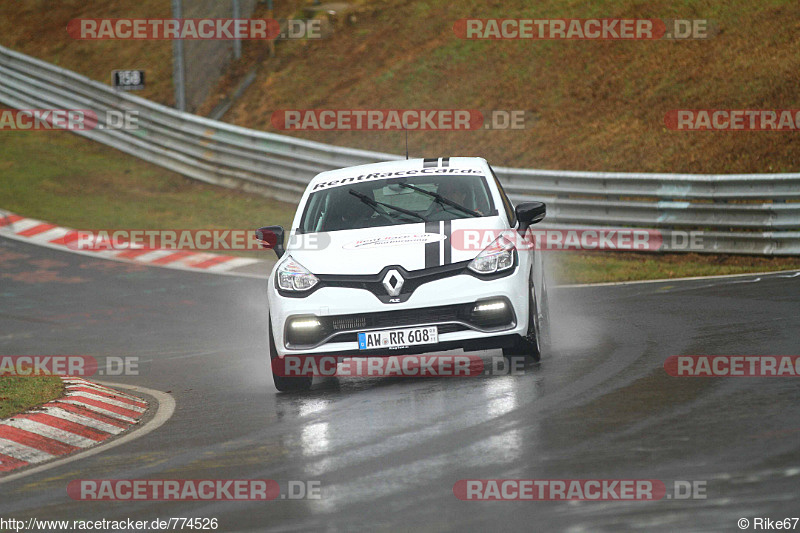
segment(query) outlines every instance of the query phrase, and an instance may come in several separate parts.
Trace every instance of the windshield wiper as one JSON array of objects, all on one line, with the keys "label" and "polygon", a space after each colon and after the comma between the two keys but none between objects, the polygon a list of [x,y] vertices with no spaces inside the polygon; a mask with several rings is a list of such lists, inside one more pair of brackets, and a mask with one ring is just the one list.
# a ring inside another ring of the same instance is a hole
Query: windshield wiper
[{"label": "windshield wiper", "polygon": [[437,193],[433,192],[405,183],[398,183],[399,186],[408,188],[434,198],[437,203],[448,205],[468,214],[473,217],[481,217],[481,214],[447,198]]},{"label": "windshield wiper", "polygon": [[352,189],[349,189],[349,193],[354,196],[355,196],[378,212],[381,213],[377,208],[378,205],[395,210],[399,212],[419,219],[425,222],[429,221],[426,218],[419,214],[409,210],[374,200],[368,196]]}]

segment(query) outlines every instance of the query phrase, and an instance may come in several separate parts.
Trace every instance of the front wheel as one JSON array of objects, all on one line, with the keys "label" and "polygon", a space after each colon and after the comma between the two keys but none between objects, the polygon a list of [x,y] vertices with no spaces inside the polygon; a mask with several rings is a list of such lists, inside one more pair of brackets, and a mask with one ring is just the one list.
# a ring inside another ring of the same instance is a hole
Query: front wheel
[{"label": "front wheel", "polygon": [[271,365],[271,372],[276,389],[281,392],[300,392],[309,390],[311,388],[313,377],[311,376],[290,377],[278,375],[276,371],[276,365],[279,361],[278,353],[276,347],[272,330],[271,322],[268,317],[269,345]]},{"label": "front wheel", "polygon": [[539,318],[539,314],[533,294],[533,286],[531,286],[529,292],[528,325],[526,336],[518,336],[512,346],[507,348],[503,348],[503,355],[510,358],[515,357],[523,357],[526,362],[538,362],[541,357]]},{"label": "front wheel", "polygon": [[541,294],[541,309],[537,305],[538,319],[538,327],[537,332],[539,340],[540,352],[549,352],[552,346],[552,341],[550,317],[550,312],[548,295],[546,281],[543,275],[541,282],[542,291]]}]

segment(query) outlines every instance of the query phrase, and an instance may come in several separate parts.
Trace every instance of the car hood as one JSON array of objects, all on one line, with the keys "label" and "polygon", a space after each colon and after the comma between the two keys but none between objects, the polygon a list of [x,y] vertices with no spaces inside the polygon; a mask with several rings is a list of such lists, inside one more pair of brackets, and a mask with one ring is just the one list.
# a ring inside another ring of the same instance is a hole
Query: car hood
[{"label": "car hood", "polygon": [[400,266],[409,271],[418,270],[472,259],[506,228],[499,216],[457,219],[453,221],[420,223],[383,227],[293,235],[287,247],[287,253],[311,272],[317,274],[376,274],[387,266]]}]

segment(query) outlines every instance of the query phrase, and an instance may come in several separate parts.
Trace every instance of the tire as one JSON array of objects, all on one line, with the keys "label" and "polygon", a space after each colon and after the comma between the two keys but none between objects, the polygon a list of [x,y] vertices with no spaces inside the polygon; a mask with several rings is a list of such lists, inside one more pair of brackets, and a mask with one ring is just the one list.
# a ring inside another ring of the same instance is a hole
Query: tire
[{"label": "tire", "polygon": [[271,367],[271,372],[276,389],[281,392],[300,392],[307,391],[311,388],[313,377],[309,376],[293,377],[280,376],[276,374],[275,365],[278,355],[272,330],[271,322],[268,317],[269,344]]},{"label": "tire", "polygon": [[550,325],[550,318],[548,294],[545,278],[543,276],[541,281],[542,295],[541,299],[542,303],[541,309],[536,308],[539,313],[538,330],[540,353],[549,353],[552,345],[552,341]]},{"label": "tire", "polygon": [[532,286],[529,289],[528,329],[525,336],[519,336],[516,338],[513,346],[507,348],[503,348],[503,355],[508,358],[523,358],[525,362],[536,362],[540,361],[541,353],[538,311],[533,295]]}]

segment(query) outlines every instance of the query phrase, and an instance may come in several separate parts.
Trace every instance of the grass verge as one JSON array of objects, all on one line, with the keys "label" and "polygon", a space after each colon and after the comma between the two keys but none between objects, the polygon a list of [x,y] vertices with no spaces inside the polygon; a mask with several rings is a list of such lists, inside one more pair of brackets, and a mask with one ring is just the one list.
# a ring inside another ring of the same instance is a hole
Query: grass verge
[{"label": "grass verge", "polygon": [[4,419],[61,397],[64,391],[63,383],[59,377],[55,376],[2,376],[0,380],[0,419]]},{"label": "grass verge", "polygon": [[0,207],[22,215],[77,229],[252,229],[269,224],[290,225],[296,206],[245,193],[206,184],[182,176],[100,144],[63,131],[47,131],[27,132],[16,131],[0,133]]}]

